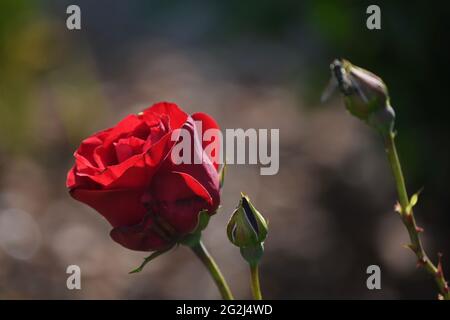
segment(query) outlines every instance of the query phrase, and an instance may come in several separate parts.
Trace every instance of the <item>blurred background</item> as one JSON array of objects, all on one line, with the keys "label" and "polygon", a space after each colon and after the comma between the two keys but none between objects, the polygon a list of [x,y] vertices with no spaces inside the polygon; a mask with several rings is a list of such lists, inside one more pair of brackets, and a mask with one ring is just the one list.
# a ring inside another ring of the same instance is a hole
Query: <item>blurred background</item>
[{"label": "blurred background", "polygon": [[[204,233],[205,243],[216,258],[237,297],[250,298],[247,265],[226,238],[225,226],[242,190],[249,194],[256,207],[271,221],[261,272],[262,290],[267,299],[401,299],[436,299],[437,293],[433,279],[417,267],[413,254],[401,246],[409,241],[400,220],[392,210],[397,197],[379,136],[346,112],[339,96],[322,105],[319,97],[329,78],[329,63],[336,57],[343,57],[380,75],[387,82],[397,114],[398,144],[410,193],[425,187],[416,210],[418,224],[425,228],[424,243],[434,262],[442,251],[444,268],[450,278],[450,216],[448,183],[450,172],[448,139],[450,67],[448,37],[450,10],[446,3],[395,1],[381,3],[382,30],[366,29],[366,7],[373,2],[233,0],[223,1],[150,1],[0,0],[0,299],[208,299],[220,297],[208,273],[187,248],[181,247],[153,261],[140,274],[128,274],[147,254],[128,251],[109,239],[109,224],[90,208],[70,198],[65,187],[66,173],[73,163],[72,155],[82,139],[119,121],[122,117],[162,100],[174,101],[188,112],[204,111],[216,118],[222,128],[280,128],[280,172],[275,176],[260,176],[258,166],[229,166],[223,193],[222,208]],[[66,28],[66,7],[71,4],[80,5],[82,30],[72,32]],[[82,291],[66,289],[67,265],[78,264],[82,273]],[[381,290],[366,289],[366,268],[373,263],[382,267]]]}]

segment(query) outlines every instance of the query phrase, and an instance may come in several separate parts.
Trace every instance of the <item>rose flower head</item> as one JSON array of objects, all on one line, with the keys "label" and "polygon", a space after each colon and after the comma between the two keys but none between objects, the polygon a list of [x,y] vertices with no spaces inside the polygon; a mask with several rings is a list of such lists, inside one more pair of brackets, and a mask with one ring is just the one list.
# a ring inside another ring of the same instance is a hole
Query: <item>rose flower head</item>
[{"label": "rose flower head", "polygon": [[[90,206],[100,213],[112,225],[111,238],[130,250],[147,251],[163,250],[170,247],[195,230],[199,222],[199,213],[203,211],[210,215],[214,214],[220,203],[218,165],[204,150],[211,143],[218,143],[217,140],[207,143],[202,141],[203,132],[209,129],[220,129],[214,119],[203,113],[196,113],[190,116],[173,103],[162,102],[153,105],[137,115],[129,115],[113,127],[96,133],[84,140],[74,154],[75,163],[68,173],[66,185],[72,197]],[[181,142],[180,129],[190,133],[190,154],[201,161],[179,163],[174,161],[171,153],[175,146]]]}]

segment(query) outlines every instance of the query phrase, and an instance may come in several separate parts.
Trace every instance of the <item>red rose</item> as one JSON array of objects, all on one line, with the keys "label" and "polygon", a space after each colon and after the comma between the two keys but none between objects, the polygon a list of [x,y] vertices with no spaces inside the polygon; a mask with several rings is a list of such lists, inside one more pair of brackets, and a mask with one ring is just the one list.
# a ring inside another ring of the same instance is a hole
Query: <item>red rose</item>
[{"label": "red rose", "polygon": [[[175,104],[163,102],[154,105],[137,115],[129,115],[114,127],[99,132],[84,140],[74,154],[75,164],[68,173],[67,183],[71,196],[95,209],[107,219],[113,228],[110,234],[112,239],[129,249],[143,251],[161,250],[171,245],[183,236],[192,232],[196,228],[199,211],[206,209],[210,215],[214,214],[220,202],[218,170],[218,163],[212,163],[204,151],[208,144],[203,143],[196,132],[196,125],[194,121],[201,121],[203,132],[211,128],[219,129],[217,123],[206,114],[197,113],[190,116],[184,112]],[[177,142],[171,137],[175,130],[182,128],[188,130],[191,134],[192,156],[195,152],[202,160],[202,164],[175,164],[172,160],[171,151]]]}]

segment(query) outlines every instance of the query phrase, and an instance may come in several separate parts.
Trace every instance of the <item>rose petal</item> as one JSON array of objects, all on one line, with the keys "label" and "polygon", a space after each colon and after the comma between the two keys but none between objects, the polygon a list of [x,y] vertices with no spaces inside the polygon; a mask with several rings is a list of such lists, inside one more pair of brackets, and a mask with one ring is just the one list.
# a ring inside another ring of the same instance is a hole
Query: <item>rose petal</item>
[{"label": "rose petal", "polygon": [[[202,134],[201,138],[203,151],[205,148],[211,144],[215,144],[214,145],[210,147],[217,151],[220,151],[221,144],[221,140],[205,141],[203,140],[204,135],[207,130],[212,129],[220,130],[220,128],[216,121],[210,116],[208,114],[202,113],[194,113],[191,117],[196,121],[201,121],[202,123]],[[219,159],[220,161],[219,155],[212,155],[214,156],[211,160],[215,167],[217,171],[219,167]]]},{"label": "rose petal", "polygon": [[73,166],[68,172],[66,182],[66,187],[68,188],[72,188],[76,186],[75,170],[75,166]]},{"label": "rose petal", "polygon": [[77,200],[82,202],[90,206],[104,216],[113,227],[128,225],[127,226],[139,223],[143,218],[147,211],[141,200],[144,190],[134,189],[102,190],[89,190],[78,188],[70,190],[71,196]]},{"label": "rose petal", "polygon": [[[123,162],[113,165],[108,166],[104,170],[94,169],[84,173],[88,175],[90,179],[108,189],[125,188],[132,188],[141,185],[146,184],[164,159],[166,158],[175,142],[170,140],[170,133],[167,133],[151,148],[145,154],[132,156]],[[170,117],[170,130],[176,129],[182,126],[188,117],[176,104],[162,102],[154,105],[147,109],[141,115],[130,115],[118,123],[116,127],[110,129],[109,135],[105,140],[102,147],[106,149],[110,146],[121,137],[129,135],[136,130],[141,131],[143,125],[148,129],[146,122],[158,122],[162,118]],[[83,172],[78,171],[80,175]]]},{"label": "rose petal", "polygon": [[186,234],[192,232],[197,224],[198,216],[199,212],[204,209],[209,210],[212,215],[216,208],[213,205],[213,200],[211,196],[201,183],[188,174],[181,172],[175,172],[162,172],[156,175],[152,183],[150,205],[152,212],[172,226],[179,234]]},{"label": "rose petal", "polygon": [[142,122],[137,115],[131,114],[133,115],[129,115],[119,122],[115,127],[111,128],[111,130],[106,138],[103,143],[103,147],[107,148],[122,137],[127,137],[131,135],[135,130],[141,127]]},{"label": "rose petal", "polygon": [[140,223],[132,226],[123,226],[114,228],[110,233],[111,238],[118,243],[127,248],[132,250],[141,251],[150,251],[161,250],[167,247],[169,243],[162,239],[152,228],[153,222],[147,215]]},{"label": "rose petal", "polygon": [[125,161],[131,157],[137,154],[139,154],[143,152],[142,148],[145,143],[145,141],[136,137],[130,137],[125,139],[121,139],[113,144],[115,149],[116,156],[119,163],[121,163]]},{"label": "rose petal", "polygon": [[[174,171],[186,173],[194,178],[206,189],[213,200],[213,207],[217,208],[220,202],[220,195],[219,178],[217,170],[203,150],[198,134],[194,128],[194,121],[190,116],[182,128],[188,130],[192,138],[191,143],[192,148],[191,151],[192,159],[191,163],[187,163],[175,164],[172,159],[172,157],[168,157],[164,163],[161,169],[162,170]],[[194,163],[194,158],[201,159],[201,163],[198,164]]]},{"label": "rose petal", "polygon": [[143,120],[147,122],[151,126],[154,122],[154,118],[156,115],[158,119],[165,117],[170,120],[167,130],[174,130],[181,127],[184,124],[188,117],[188,114],[181,110],[176,104],[167,102],[159,102],[144,110],[141,116]]}]

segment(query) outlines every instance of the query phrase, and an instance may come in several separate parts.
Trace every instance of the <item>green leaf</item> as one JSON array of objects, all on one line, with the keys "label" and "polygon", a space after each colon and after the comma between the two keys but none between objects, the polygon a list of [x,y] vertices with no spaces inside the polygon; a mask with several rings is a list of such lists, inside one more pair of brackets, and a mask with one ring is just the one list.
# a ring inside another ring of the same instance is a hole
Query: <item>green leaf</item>
[{"label": "green leaf", "polygon": [[137,268],[128,273],[130,274],[137,273],[138,273],[142,271],[145,265],[159,256],[165,253],[170,250],[173,246],[172,246],[167,249],[162,250],[153,252],[151,255],[145,258],[143,263]]},{"label": "green leaf", "polygon": [[413,207],[417,204],[420,193],[424,190],[423,189],[422,187],[419,191],[412,195],[411,200],[410,198],[410,203],[411,207]]},{"label": "green leaf", "polygon": [[423,189],[422,187],[421,189],[412,195],[410,199],[409,203],[406,209],[407,209],[406,212],[409,213],[410,213],[412,209],[418,202],[420,193],[424,190]]}]

